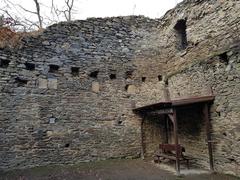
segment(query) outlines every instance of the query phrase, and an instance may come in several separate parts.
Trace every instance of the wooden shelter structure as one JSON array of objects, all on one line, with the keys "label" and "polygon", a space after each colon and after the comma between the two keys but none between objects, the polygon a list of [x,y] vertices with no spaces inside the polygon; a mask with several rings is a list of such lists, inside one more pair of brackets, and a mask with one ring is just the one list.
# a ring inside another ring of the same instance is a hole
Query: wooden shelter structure
[{"label": "wooden shelter structure", "polygon": [[[178,149],[179,144],[178,133],[178,125],[177,112],[182,109],[179,107],[184,107],[186,106],[198,104],[202,106],[203,106],[203,117],[206,124],[206,132],[209,157],[210,169],[212,172],[214,168],[213,164],[212,143],[211,145],[212,139],[211,141],[210,126],[210,117],[209,108],[211,104],[214,100],[214,96],[202,96],[200,97],[192,97],[181,99],[164,101],[157,103],[137,108],[133,109],[134,112],[140,114],[145,113],[143,114],[149,115],[147,114],[156,115],[164,115],[165,119],[168,117],[172,121],[173,125],[174,142],[176,149],[176,171],[179,176],[180,172],[180,155]],[[143,140],[143,119],[141,124],[142,146],[142,157],[144,157]]]}]

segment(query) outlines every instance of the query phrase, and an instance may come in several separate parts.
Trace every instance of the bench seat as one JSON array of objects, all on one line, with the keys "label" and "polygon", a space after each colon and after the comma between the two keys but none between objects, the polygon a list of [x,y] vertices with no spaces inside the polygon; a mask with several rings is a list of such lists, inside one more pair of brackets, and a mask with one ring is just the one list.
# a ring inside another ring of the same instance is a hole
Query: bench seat
[{"label": "bench seat", "polygon": [[[172,144],[161,144],[159,145],[159,149],[155,154],[155,156],[154,161],[161,162],[160,157],[164,157],[162,158],[172,160],[176,161],[177,160],[176,158],[176,154],[172,152],[176,152],[176,145]],[[188,157],[183,154],[184,151],[185,153],[185,148],[180,145],[178,145],[178,148],[177,148],[179,152],[179,161],[185,161],[187,163],[187,167],[189,170],[189,160],[193,158]]]}]

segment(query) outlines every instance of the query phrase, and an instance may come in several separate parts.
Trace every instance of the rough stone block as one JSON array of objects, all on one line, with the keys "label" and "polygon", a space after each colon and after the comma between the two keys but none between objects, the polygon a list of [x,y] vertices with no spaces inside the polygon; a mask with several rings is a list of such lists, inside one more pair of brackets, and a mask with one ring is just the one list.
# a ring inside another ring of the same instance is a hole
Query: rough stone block
[{"label": "rough stone block", "polygon": [[133,94],[136,92],[136,87],[133,85],[129,85],[127,91],[128,93]]},{"label": "rough stone block", "polygon": [[57,79],[50,78],[52,79],[48,79],[48,88],[51,89],[57,89],[57,81],[58,83]]},{"label": "rough stone block", "polygon": [[100,86],[99,82],[93,82],[92,85],[92,91],[96,93],[100,92]]},{"label": "rough stone block", "polygon": [[47,79],[40,79],[38,80],[39,88],[44,89],[46,89],[48,85],[48,83]]}]

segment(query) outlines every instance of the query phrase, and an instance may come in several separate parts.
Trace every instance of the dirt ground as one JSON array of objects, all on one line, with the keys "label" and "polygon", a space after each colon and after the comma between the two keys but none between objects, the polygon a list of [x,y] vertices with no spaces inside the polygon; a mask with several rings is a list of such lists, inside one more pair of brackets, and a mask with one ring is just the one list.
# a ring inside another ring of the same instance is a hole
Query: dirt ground
[{"label": "dirt ground", "polygon": [[171,172],[162,169],[153,163],[148,161],[144,161],[140,159],[134,160],[112,160],[90,163],[82,163],[77,165],[69,166],[53,166],[39,167],[21,170],[17,170],[6,172],[0,172],[0,179],[3,180],[180,180],[184,179],[189,180],[238,180],[240,179],[232,176],[217,174],[183,175],[179,177],[176,176]]}]

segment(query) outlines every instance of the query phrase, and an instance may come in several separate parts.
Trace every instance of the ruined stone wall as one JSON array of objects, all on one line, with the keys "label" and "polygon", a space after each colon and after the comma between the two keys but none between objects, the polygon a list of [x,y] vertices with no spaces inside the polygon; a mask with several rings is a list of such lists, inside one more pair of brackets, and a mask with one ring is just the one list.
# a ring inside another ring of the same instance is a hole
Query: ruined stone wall
[{"label": "ruined stone wall", "polygon": [[[138,47],[138,41],[143,40],[143,36],[149,36],[158,23],[158,21],[140,17],[120,17],[118,18],[92,19],[67,23],[59,23],[48,28],[40,35],[36,37],[27,37],[22,40],[19,49],[1,49],[1,58],[0,76],[1,80],[0,109],[0,151],[1,161],[0,165],[2,169],[60,163],[72,163],[110,158],[131,157],[140,157],[140,120],[132,111],[139,87],[144,83],[137,71],[135,54],[150,59],[151,51],[141,51],[141,47]],[[143,48],[147,49],[147,43]]]},{"label": "ruined stone wall", "polygon": [[[224,55],[220,54],[208,59],[201,63],[197,63],[174,75],[169,78],[169,85],[170,93],[172,98],[179,98],[179,94],[182,96],[189,96],[206,95],[207,87],[211,87],[215,96],[216,96],[214,103],[211,109],[211,118],[214,154],[214,162],[216,170],[225,173],[229,173],[240,176],[240,158],[239,160],[240,148],[239,133],[240,101],[239,96],[240,84],[239,80],[240,74],[240,59],[239,52],[240,48],[237,44],[234,48],[226,49]],[[199,139],[197,136],[193,136],[189,133],[185,133],[184,136],[179,136],[188,148],[188,153],[197,158],[201,157],[200,161],[198,161],[202,166],[207,167],[208,163],[207,151],[204,123],[201,122],[202,130],[198,131],[201,135]],[[201,111],[193,111],[193,114],[197,113],[197,114],[201,115]],[[186,143],[186,141],[190,140],[193,139],[191,143]],[[198,150],[194,151],[197,146]],[[194,120],[194,116],[190,119]],[[185,132],[180,131],[181,134]],[[191,117],[191,114],[187,116]],[[195,145],[191,147],[193,143]]]},{"label": "ruined stone wall", "polygon": [[[140,123],[142,118],[132,112],[132,108],[154,103],[167,99],[164,90],[168,87],[172,99],[176,99],[196,95],[208,95],[211,87],[216,97],[211,113],[214,139],[216,143],[214,149],[214,159],[217,170],[239,175],[239,138],[238,123],[239,66],[238,48],[235,48],[239,41],[240,7],[239,1],[205,0],[186,0],[170,11],[161,19],[150,19],[143,17],[125,17],[89,19],[85,21],[63,22],[47,28],[43,33],[36,37],[27,37],[23,39],[18,49],[0,49],[0,103],[0,155],[2,160],[0,164],[1,169],[61,163],[72,163],[110,158],[129,157],[139,157],[141,149]],[[205,124],[200,120],[201,112],[198,107],[189,107],[190,111],[196,112],[197,116],[185,109],[179,114],[180,142],[186,147],[186,151],[196,159],[196,163],[206,168],[208,167],[206,151],[205,132]],[[151,155],[157,146],[158,142],[162,142],[162,124],[155,118],[145,117],[144,131],[145,153]],[[191,119],[195,119],[194,123],[186,124]],[[195,127],[194,131],[188,130]],[[195,123],[199,126],[194,127]]]},{"label": "ruined stone wall", "polygon": [[[194,96],[201,96],[210,95],[212,90],[216,98],[211,110],[211,118],[214,153],[214,162],[216,170],[220,172],[233,174],[239,176],[239,148],[240,150],[238,125],[239,123],[239,94],[240,90],[239,83],[239,45],[240,35],[238,30],[240,26],[239,11],[240,3],[237,1],[199,1],[199,3],[194,3],[190,1],[187,6],[183,7],[186,10],[177,12],[179,7],[165,16],[167,18],[171,15],[180,15],[187,18],[186,22],[187,26],[186,31],[187,33],[188,47],[184,50],[177,51],[175,56],[168,59],[165,71],[168,81],[168,86],[170,93],[171,99],[177,99]],[[180,141],[186,148],[187,154],[194,157],[196,163],[206,168],[209,167],[205,130],[205,123],[201,121],[201,109],[200,107],[189,113],[187,110],[179,114],[180,127],[179,132]],[[197,121],[198,129],[195,129],[195,134],[188,131],[196,127],[186,120]]]}]

